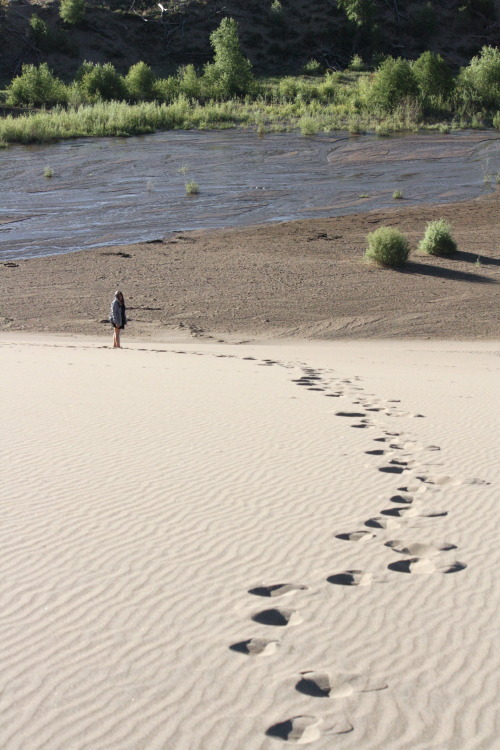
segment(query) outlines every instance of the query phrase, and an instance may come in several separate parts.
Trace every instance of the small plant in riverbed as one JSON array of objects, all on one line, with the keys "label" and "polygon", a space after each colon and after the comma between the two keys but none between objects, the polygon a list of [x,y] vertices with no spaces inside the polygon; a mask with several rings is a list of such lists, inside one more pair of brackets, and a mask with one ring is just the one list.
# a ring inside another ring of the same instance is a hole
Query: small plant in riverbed
[{"label": "small plant in riverbed", "polygon": [[393,199],[398,200],[404,199],[403,198],[403,194],[401,190],[395,190],[393,194]]},{"label": "small plant in riverbed", "polygon": [[199,186],[197,182],[193,181],[187,181],[185,184],[185,188],[187,196],[188,195],[195,195],[199,194]]},{"label": "small plant in riverbed", "polygon": [[419,251],[432,255],[443,256],[448,256],[454,253],[457,249],[456,243],[452,237],[450,224],[443,219],[432,221],[427,224],[424,236],[418,246]]},{"label": "small plant in riverbed", "polygon": [[189,166],[186,164],[182,164],[177,171],[178,171],[178,173],[184,176],[186,176],[189,170]]},{"label": "small plant in riverbed", "polygon": [[46,167],[44,170],[44,177],[47,179],[51,179],[53,176],[53,171],[50,167]]},{"label": "small plant in riverbed", "polygon": [[368,246],[365,252],[364,257],[386,266],[402,266],[407,261],[410,249],[408,239],[398,230],[391,227],[381,227],[367,235]]},{"label": "small plant in riverbed", "polygon": [[478,256],[475,262],[475,266],[480,267],[482,266],[481,256]]}]

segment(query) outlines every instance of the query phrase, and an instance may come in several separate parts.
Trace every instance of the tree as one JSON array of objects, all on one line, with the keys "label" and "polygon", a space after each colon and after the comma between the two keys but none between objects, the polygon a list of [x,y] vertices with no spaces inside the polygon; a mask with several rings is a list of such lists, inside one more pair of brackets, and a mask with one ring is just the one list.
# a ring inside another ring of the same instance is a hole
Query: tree
[{"label": "tree", "polygon": [[369,25],[372,20],[374,9],[374,5],[373,0],[337,0],[337,4],[345,13],[349,21],[351,21],[360,27]]},{"label": "tree", "polygon": [[125,85],[130,98],[136,101],[144,100],[148,101],[155,98],[155,93],[154,88],[156,79],[154,74],[149,66],[145,63],[141,61],[130,67],[125,79]]},{"label": "tree", "polygon": [[234,19],[225,17],[220,25],[210,36],[211,45],[214,51],[214,63],[205,66],[205,77],[208,84],[214,86],[217,92],[224,97],[248,93],[254,81],[250,61],[243,55],[238,36],[238,25]]},{"label": "tree", "polygon": [[472,58],[468,66],[462,69],[458,78],[459,93],[463,101],[475,102],[479,105],[493,109],[500,107],[500,49],[484,45],[479,55]]},{"label": "tree", "polygon": [[54,76],[48,67],[47,63],[43,63],[39,66],[23,64],[21,75],[13,79],[8,89],[8,103],[14,105],[50,106],[67,101],[67,89],[63,82]]},{"label": "tree", "polygon": [[78,70],[75,79],[84,95],[92,101],[99,100],[125,100],[127,92],[123,78],[119,75],[114,67],[110,62],[103,65],[85,61]]},{"label": "tree", "polygon": [[62,20],[69,25],[77,25],[82,22],[85,11],[85,0],[61,0],[59,14]]},{"label": "tree", "polygon": [[447,64],[440,55],[426,51],[413,63],[412,68],[415,78],[421,94],[425,97],[439,97],[446,98],[451,92],[453,85],[453,79],[452,74]]},{"label": "tree", "polygon": [[418,87],[416,79],[409,62],[401,58],[395,59],[389,56],[379,67],[375,75],[370,94],[370,98],[375,105],[386,111],[392,111],[400,104],[402,100],[418,96]]}]

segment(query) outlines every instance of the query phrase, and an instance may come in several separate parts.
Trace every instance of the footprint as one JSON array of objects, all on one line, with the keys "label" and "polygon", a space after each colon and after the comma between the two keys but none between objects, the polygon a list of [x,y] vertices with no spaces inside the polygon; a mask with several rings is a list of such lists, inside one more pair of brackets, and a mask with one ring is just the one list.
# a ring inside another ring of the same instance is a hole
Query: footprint
[{"label": "footprint", "polygon": [[308,744],[318,739],[323,735],[328,735],[348,733],[353,730],[352,725],[345,720],[340,720],[325,726],[323,718],[307,715],[299,715],[276,724],[272,726],[266,731],[266,735],[286,741],[298,744]]},{"label": "footprint", "polygon": [[296,625],[301,623],[302,619],[299,613],[295,609],[274,608],[259,611],[252,616],[252,620],[261,624],[269,626],[273,626],[284,627],[290,625]]},{"label": "footprint", "polygon": [[379,467],[378,470],[383,473],[396,474],[401,474],[406,470],[406,466],[394,466],[390,465],[390,466]]},{"label": "footprint", "polygon": [[370,527],[377,528],[389,529],[394,528],[399,528],[401,524],[396,518],[387,517],[381,516],[376,516],[365,521],[365,525]]},{"label": "footprint", "polygon": [[390,501],[396,503],[400,503],[408,505],[413,504],[414,500],[413,496],[406,492],[402,492],[398,494],[391,496]]},{"label": "footprint", "polygon": [[385,543],[385,546],[392,548],[397,552],[404,555],[408,555],[420,558],[427,558],[432,557],[442,552],[449,551],[458,548],[453,544],[444,542],[444,543],[437,545],[427,543],[415,542],[408,542],[400,540],[392,540]]},{"label": "footprint", "polygon": [[376,682],[360,674],[318,672],[314,671],[305,671],[300,673],[302,677],[296,685],[296,690],[312,697],[321,697],[340,698],[347,697],[356,692],[368,692],[382,690],[388,688],[387,684]]},{"label": "footprint", "polygon": [[329,576],[326,580],[330,583],[338,585],[353,586],[363,586],[371,584],[374,579],[373,574],[369,572],[358,570],[350,570]]},{"label": "footprint", "polygon": [[229,647],[231,650],[251,656],[266,655],[272,655],[280,645],[280,642],[276,640],[270,640],[262,638],[252,638],[241,642],[233,644]]},{"label": "footprint", "polygon": [[446,475],[436,476],[419,475],[416,479],[428,484],[440,486],[457,486],[461,485],[474,486],[486,486],[490,484],[490,482],[476,477],[466,478],[457,478]]},{"label": "footprint", "polygon": [[416,505],[413,505],[409,507],[399,507],[382,510],[381,514],[385,516],[406,517],[440,517],[447,516],[449,512],[439,510],[427,511],[423,510]]},{"label": "footprint", "polygon": [[307,586],[301,584],[287,583],[280,583],[278,584],[258,586],[249,590],[248,593],[258,596],[269,597],[279,597],[295,591],[304,590],[308,590]]},{"label": "footprint", "polygon": [[447,574],[457,572],[464,570],[467,566],[466,564],[458,561],[441,565],[436,565],[433,560],[426,558],[421,558],[416,557],[388,564],[388,568],[393,571],[414,574],[421,574],[428,575],[437,572]]},{"label": "footprint", "polygon": [[363,412],[352,412],[338,411],[340,412],[336,412],[336,416],[352,418],[358,418],[365,417],[365,413]]},{"label": "footprint", "polygon": [[361,541],[366,541],[375,537],[376,536],[374,533],[364,530],[360,530],[354,532],[337,534],[336,538],[347,541],[352,541],[356,542]]}]

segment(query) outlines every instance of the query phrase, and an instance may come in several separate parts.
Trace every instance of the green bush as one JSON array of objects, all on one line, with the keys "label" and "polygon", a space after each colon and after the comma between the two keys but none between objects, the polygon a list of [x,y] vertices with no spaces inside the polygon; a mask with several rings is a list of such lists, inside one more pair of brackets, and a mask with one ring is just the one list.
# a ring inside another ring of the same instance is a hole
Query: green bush
[{"label": "green bush", "polygon": [[196,100],[201,100],[204,87],[204,82],[202,78],[197,75],[194,65],[190,64],[180,68],[178,72],[179,88],[180,93],[181,93],[189,99]]},{"label": "green bush", "polygon": [[371,102],[376,106],[385,111],[393,111],[396,107],[400,105],[402,100],[418,96],[418,87],[416,79],[409,62],[401,58],[395,59],[389,56],[378,68],[373,81],[369,95]]},{"label": "green bush", "polygon": [[432,98],[438,97],[445,98],[449,96],[453,86],[453,78],[450,70],[447,64],[440,55],[426,51],[413,63],[412,68],[419,90],[422,96]]},{"label": "green bush", "polygon": [[54,76],[48,67],[47,63],[43,63],[39,66],[31,65],[23,65],[21,75],[13,79],[7,90],[7,102],[11,105],[17,106],[22,105],[40,106],[44,105],[49,106],[67,102],[67,89],[63,82]]},{"label": "green bush", "polygon": [[156,78],[150,67],[145,62],[139,62],[131,66],[125,78],[125,85],[129,98],[134,101],[152,101],[155,97],[155,86]]},{"label": "green bush", "polygon": [[91,101],[96,101],[100,100],[109,101],[113,100],[118,101],[126,99],[127,93],[127,89],[123,78],[119,75],[114,67],[110,62],[103,65],[99,63],[93,63],[85,61],[80,67],[77,72],[75,80],[79,83],[80,88],[86,98]]},{"label": "green bush", "polygon": [[210,86],[214,87],[218,94],[223,97],[229,97],[248,93],[252,88],[254,81],[251,63],[242,53],[238,36],[238,25],[234,19],[225,17],[220,25],[210,36],[211,45],[214,51],[214,62],[205,66],[205,79]]},{"label": "green bush", "polygon": [[171,103],[177,98],[180,92],[180,83],[177,76],[169,76],[168,78],[155,80],[154,89],[154,98],[162,102]]},{"label": "green bush", "polygon": [[30,19],[29,24],[30,28],[29,33],[30,37],[33,42],[42,52],[49,52],[52,45],[52,35],[46,22],[36,14],[33,14]]},{"label": "green bush", "polygon": [[432,221],[427,224],[424,236],[418,246],[419,251],[432,255],[443,256],[447,256],[452,254],[457,251],[457,246],[451,235],[451,226],[443,219]]},{"label": "green bush", "polygon": [[498,109],[500,105],[500,49],[484,45],[479,55],[472,58],[468,66],[462,69],[458,78],[458,91],[459,97],[463,103],[471,103],[479,107],[485,107],[489,109]]},{"label": "green bush", "polygon": [[365,258],[387,266],[401,266],[406,262],[409,254],[409,244],[407,238],[397,229],[390,227],[381,227],[367,235],[368,246],[365,252]]},{"label": "green bush", "polygon": [[349,20],[360,27],[370,25],[373,17],[374,9],[374,5],[373,0],[337,0],[337,4],[344,12]]},{"label": "green bush", "polygon": [[69,25],[77,25],[82,22],[85,12],[85,0],[60,0],[60,9],[59,14],[62,20]]}]

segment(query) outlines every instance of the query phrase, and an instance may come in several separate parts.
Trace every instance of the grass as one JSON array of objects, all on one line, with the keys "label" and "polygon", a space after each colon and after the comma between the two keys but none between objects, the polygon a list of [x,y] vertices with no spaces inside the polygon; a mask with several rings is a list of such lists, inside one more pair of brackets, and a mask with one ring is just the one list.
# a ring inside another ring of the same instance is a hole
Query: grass
[{"label": "grass", "polygon": [[44,170],[44,177],[47,179],[49,179],[53,177],[53,171],[50,167],[46,167]]},{"label": "grass", "polygon": [[397,190],[393,192],[393,199],[398,200],[400,200],[404,198],[403,194],[401,190]]},{"label": "grass", "polygon": [[373,131],[382,138],[401,132],[413,132],[423,129],[438,129],[442,132],[478,125],[478,118],[453,116],[452,106],[440,110],[434,120],[424,118],[421,108],[404,102],[392,112],[384,114],[374,109],[370,102],[371,73],[346,70],[319,76],[268,77],[259,80],[255,91],[243,98],[236,98],[225,101],[206,100],[198,102],[181,93],[170,101],[139,102],[134,104],[117,101],[89,103],[82,100],[82,96],[69,98],[70,104],[66,106],[60,105],[48,110],[31,111],[20,115],[0,118],[0,141],[7,143],[45,143],[76,137],[129,136],[146,134],[161,130],[244,128],[260,134],[276,132],[301,132],[305,137],[324,132],[347,131],[354,136]]},{"label": "grass", "polygon": [[398,230],[392,227],[381,227],[367,235],[367,240],[368,246],[364,255],[365,259],[370,260],[385,266],[393,267],[402,266],[407,260],[410,248],[407,238]]},{"label": "grass", "polygon": [[200,193],[199,185],[197,182],[193,181],[189,181],[185,183],[185,188],[187,196],[188,195],[196,195]]}]

